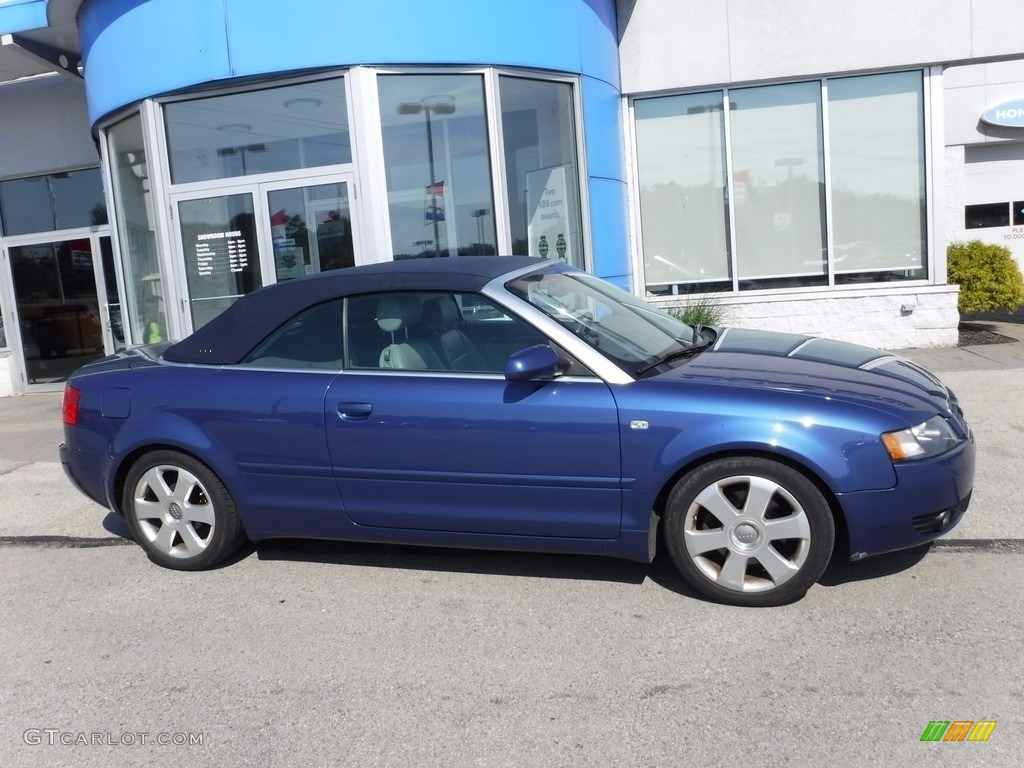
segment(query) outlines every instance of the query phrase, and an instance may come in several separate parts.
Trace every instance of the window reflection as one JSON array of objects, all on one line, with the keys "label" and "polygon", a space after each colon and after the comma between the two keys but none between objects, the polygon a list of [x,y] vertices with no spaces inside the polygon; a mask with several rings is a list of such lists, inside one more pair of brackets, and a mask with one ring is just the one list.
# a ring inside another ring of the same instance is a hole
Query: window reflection
[{"label": "window reflection", "polygon": [[830,153],[836,283],[926,278],[926,202],[924,148],[923,83],[920,71],[838,79],[829,82]]},{"label": "window reflection", "polygon": [[[739,290],[827,284],[830,258],[835,284],[927,278],[927,249],[923,73],[907,72],[777,85],[637,100],[634,105],[646,284],[649,292],[659,294],[732,289],[729,261],[735,262]],[[829,135],[828,178],[825,174],[823,94],[827,94]],[[726,185],[726,147],[731,154],[731,200]],[[831,193],[831,219],[826,226],[825,185]],[[730,251],[729,226],[735,230],[734,256]],[[832,251],[827,250],[826,231],[833,232]]]},{"label": "window reflection", "polygon": [[347,163],[352,161],[343,78],[167,104],[165,109],[172,181],[183,183]]},{"label": "window reflection", "polygon": [[[731,290],[731,278],[722,91],[638,101],[635,106],[644,259],[648,291],[654,293],[667,293],[710,288]],[[737,197],[747,189],[737,182]]]},{"label": "window reflection", "polygon": [[9,180],[0,182],[0,220],[4,232],[7,236],[102,225],[108,222],[100,169],[93,168],[82,170]]},{"label": "window reflection", "polygon": [[746,189],[742,198],[737,194],[735,204],[736,251],[740,279],[757,282],[758,287],[823,284],[826,280],[824,201],[824,159],[819,82],[733,90],[729,92],[733,175]]},{"label": "window reflection", "polygon": [[488,135],[482,75],[382,75],[377,77],[393,251],[395,258],[489,254],[497,253]]},{"label": "window reflection", "polygon": [[93,267],[93,256],[90,239],[56,242],[42,242],[10,248],[11,269],[20,324],[28,385],[50,383],[66,379],[71,372],[85,363],[103,356],[105,351],[99,302]]},{"label": "window reflection", "polygon": [[505,168],[507,177],[513,253],[559,259],[580,267],[584,265],[580,221],[580,205],[576,151],[575,111],[572,84],[501,76],[500,87]]},{"label": "window reflection", "polygon": [[307,274],[353,266],[355,262],[352,222],[346,184],[338,183],[269,191],[270,220],[275,266],[278,281],[293,279]]},{"label": "window reflection", "polygon": [[127,305],[122,320],[126,342],[130,344],[155,343],[169,339],[163,287],[166,283],[162,276],[156,245],[156,223],[140,114],[136,113],[108,129],[108,153],[114,190],[114,204],[117,209],[116,221]]}]

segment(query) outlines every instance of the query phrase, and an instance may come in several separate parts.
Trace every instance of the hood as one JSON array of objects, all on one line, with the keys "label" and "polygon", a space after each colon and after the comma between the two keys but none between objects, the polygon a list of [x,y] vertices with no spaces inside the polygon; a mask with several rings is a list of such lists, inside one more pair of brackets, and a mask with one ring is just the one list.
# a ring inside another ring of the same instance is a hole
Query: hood
[{"label": "hood", "polygon": [[807,336],[733,328],[721,329],[711,348],[662,376],[742,388],[790,392],[868,406],[918,424],[940,412],[962,421],[962,411],[954,395],[937,377],[917,364],[888,352],[849,343]]}]

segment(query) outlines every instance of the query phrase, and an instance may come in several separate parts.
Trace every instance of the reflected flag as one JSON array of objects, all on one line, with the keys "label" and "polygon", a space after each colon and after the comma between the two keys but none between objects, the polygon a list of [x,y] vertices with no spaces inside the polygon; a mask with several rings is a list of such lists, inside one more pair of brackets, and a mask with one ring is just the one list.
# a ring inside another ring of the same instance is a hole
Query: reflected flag
[{"label": "reflected flag", "polygon": [[444,208],[444,180],[425,187],[425,223],[445,221]]}]

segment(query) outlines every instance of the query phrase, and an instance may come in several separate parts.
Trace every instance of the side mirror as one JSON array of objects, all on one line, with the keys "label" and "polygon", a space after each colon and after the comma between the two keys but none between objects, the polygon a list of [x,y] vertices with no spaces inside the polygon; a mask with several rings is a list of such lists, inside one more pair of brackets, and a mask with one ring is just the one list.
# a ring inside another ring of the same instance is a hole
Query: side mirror
[{"label": "side mirror", "polygon": [[504,371],[506,380],[511,381],[525,381],[553,377],[562,368],[562,363],[557,353],[549,346],[545,344],[538,344],[518,351],[511,355],[506,362]]}]

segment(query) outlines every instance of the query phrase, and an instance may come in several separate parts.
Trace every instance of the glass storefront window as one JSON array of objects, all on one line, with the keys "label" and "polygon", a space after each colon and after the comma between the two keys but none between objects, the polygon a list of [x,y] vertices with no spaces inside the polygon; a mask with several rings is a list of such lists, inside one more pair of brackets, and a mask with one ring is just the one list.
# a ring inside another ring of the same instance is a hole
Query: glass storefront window
[{"label": "glass storefront window", "polygon": [[745,194],[735,200],[736,249],[739,277],[746,287],[773,287],[824,284],[827,280],[824,209],[824,160],[821,111],[820,84],[815,82],[730,90],[731,145],[734,179],[745,185]]},{"label": "glass storefront window", "polygon": [[504,76],[499,79],[507,191],[514,254],[557,258],[579,267],[583,266],[582,241],[573,90],[572,84]]},{"label": "glass storefront window", "polygon": [[[546,81],[536,74],[489,71],[426,73],[362,72],[316,80],[153,104],[105,129],[126,298],[122,311],[127,345],[153,343],[202,326],[239,296],[263,284],[381,259],[381,241],[389,236],[393,258],[530,253],[584,265],[576,80]],[[368,119],[380,122],[383,163],[371,153],[358,164],[353,156],[348,111],[354,109],[353,130]],[[218,245],[246,256],[245,264],[216,277],[199,263],[211,256],[206,238],[218,232],[237,232]],[[157,113],[166,136],[166,157],[147,158],[145,141]],[[386,229],[368,225],[364,217],[383,187],[387,194]],[[345,99],[349,84],[365,95],[363,74],[375,83],[377,98]],[[158,254],[164,234],[165,215],[171,252]]]},{"label": "glass storefront window", "polygon": [[965,207],[965,229],[972,229],[998,227],[1005,227],[1010,225],[1009,203],[1004,202],[999,203],[969,205]]},{"label": "glass storefront window", "polygon": [[4,234],[8,236],[103,225],[108,222],[101,173],[97,167],[82,170],[9,180],[0,182],[0,222]]},{"label": "glass storefront window", "polygon": [[923,79],[920,71],[829,80],[828,87],[832,208],[834,235],[834,265],[837,283],[926,278],[926,196],[925,183]]},{"label": "glass storefront window", "polygon": [[731,274],[722,91],[637,101],[635,106],[640,204],[643,227],[643,249],[647,289],[652,293],[675,293],[696,290],[731,290]]},{"label": "glass storefront window", "polygon": [[344,81],[342,77],[329,80],[283,86],[262,90],[224,95],[167,104],[165,110],[172,182],[176,184],[349,163],[352,159]]},{"label": "glass storefront window", "polygon": [[[636,100],[634,104],[646,288],[651,294],[672,294],[697,290],[738,290],[826,285],[831,271],[835,284],[927,278],[927,243],[923,72],[913,71]],[[829,153],[826,159],[824,133],[827,123]],[[832,231],[832,251],[825,233]],[[827,122],[823,104],[827,94]],[[826,208],[826,190],[832,203]]]},{"label": "glass storefront window", "polygon": [[493,192],[483,80],[481,75],[457,74],[449,75],[381,75],[377,77],[392,243],[395,258],[496,253]]},{"label": "glass storefront window", "polygon": [[144,144],[141,116],[137,113],[107,129],[108,160],[113,181],[113,193],[127,304],[127,308],[121,308],[122,330],[127,343],[142,344],[168,340],[167,319],[163,288],[165,284],[156,248],[155,202],[150,188],[149,171]]}]

